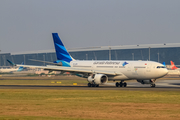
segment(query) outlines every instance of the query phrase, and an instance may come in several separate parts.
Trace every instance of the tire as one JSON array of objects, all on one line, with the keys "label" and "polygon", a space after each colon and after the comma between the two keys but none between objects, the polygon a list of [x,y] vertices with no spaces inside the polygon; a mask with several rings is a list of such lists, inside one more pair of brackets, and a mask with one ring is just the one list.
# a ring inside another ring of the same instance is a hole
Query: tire
[{"label": "tire", "polygon": [[124,87],[128,86],[127,85],[126,81],[124,84]]},{"label": "tire", "polygon": [[99,84],[97,84],[96,87],[99,87]]},{"label": "tire", "polygon": [[88,83],[88,87],[91,87],[91,83]]},{"label": "tire", "polygon": [[151,84],[151,87],[155,87],[156,85],[155,84]]},{"label": "tire", "polygon": [[119,87],[119,83],[117,81],[116,83],[116,87]]},{"label": "tire", "polygon": [[123,85],[122,81],[121,83],[120,81],[120,87],[124,86]]}]

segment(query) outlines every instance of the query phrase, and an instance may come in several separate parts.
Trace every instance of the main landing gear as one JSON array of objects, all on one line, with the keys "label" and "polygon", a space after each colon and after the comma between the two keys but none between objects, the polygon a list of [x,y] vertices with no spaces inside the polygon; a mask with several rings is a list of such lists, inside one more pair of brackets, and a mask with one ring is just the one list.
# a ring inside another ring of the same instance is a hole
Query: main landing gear
[{"label": "main landing gear", "polygon": [[155,87],[156,86],[153,82],[153,84],[151,84],[151,87]]},{"label": "main landing gear", "polygon": [[116,82],[116,87],[126,87],[127,85],[127,83],[123,81],[119,82],[121,83]]},{"label": "main landing gear", "polygon": [[99,84],[98,84],[92,83],[94,84],[88,83],[88,87],[99,87]]}]

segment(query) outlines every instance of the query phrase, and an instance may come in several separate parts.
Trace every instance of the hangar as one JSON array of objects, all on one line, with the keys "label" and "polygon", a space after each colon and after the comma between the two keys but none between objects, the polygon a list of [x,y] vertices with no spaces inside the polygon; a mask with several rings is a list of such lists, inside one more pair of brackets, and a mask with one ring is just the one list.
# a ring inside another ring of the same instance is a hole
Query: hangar
[{"label": "hangar", "polygon": [[[170,60],[174,61],[176,65],[177,64],[180,65],[180,43],[166,43],[162,44],[153,44],[133,45],[129,45],[109,46],[92,47],[68,49],[68,50],[73,58],[79,60],[148,60],[160,62],[160,63],[165,62],[166,64],[170,64]],[[0,66],[8,66],[10,65],[6,62],[6,58],[14,62],[19,64],[23,62],[28,65],[46,65],[46,63],[42,63],[29,60],[33,59],[45,61],[51,61],[51,62],[56,60],[56,57],[55,50],[44,50],[40,51],[33,51],[14,53],[0,53]]]}]

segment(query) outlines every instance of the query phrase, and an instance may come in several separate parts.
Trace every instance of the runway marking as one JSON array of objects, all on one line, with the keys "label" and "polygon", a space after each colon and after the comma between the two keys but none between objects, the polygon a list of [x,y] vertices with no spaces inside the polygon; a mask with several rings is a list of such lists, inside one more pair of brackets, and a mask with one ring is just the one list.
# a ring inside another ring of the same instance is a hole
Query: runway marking
[{"label": "runway marking", "polygon": [[77,85],[77,83],[73,83],[73,85]]}]

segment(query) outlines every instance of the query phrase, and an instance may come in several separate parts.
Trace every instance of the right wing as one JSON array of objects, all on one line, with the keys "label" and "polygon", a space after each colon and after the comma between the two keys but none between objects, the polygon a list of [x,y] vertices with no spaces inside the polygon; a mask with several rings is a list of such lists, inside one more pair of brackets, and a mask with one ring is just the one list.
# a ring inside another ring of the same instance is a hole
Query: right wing
[{"label": "right wing", "polygon": [[57,66],[38,66],[28,65],[24,65],[16,64],[16,66],[20,66],[32,68],[40,68],[45,70],[54,71],[64,71],[68,72],[83,73],[99,73],[109,75],[114,75],[114,76],[118,75],[122,75],[122,73],[120,72],[111,71],[101,70],[88,69],[80,68],[67,67]]}]

